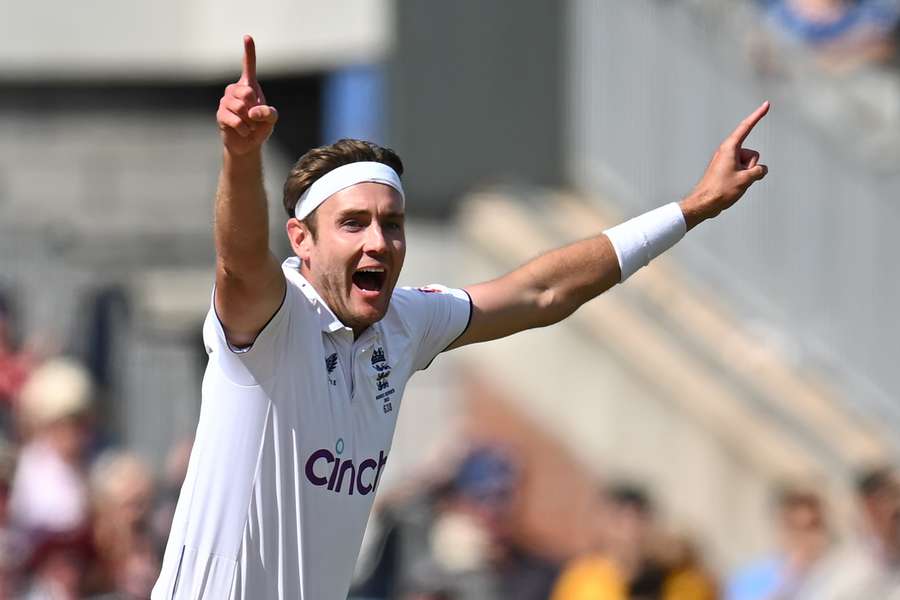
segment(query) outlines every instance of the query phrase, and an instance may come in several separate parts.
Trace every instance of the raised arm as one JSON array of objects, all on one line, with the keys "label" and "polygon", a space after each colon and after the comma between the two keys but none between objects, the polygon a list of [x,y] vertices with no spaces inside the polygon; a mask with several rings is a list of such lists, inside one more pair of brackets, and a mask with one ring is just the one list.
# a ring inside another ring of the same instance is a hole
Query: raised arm
[{"label": "raised arm", "polygon": [[263,184],[261,148],[271,134],[277,118],[276,109],[265,104],[265,98],[256,78],[255,44],[251,36],[245,36],[242,74],[237,82],[226,87],[217,112],[217,121],[223,143],[223,164],[219,180],[215,205],[216,288],[215,308],[230,343],[236,346],[245,346],[250,344],[280,306],[285,292],[285,280],[278,261],[269,250],[267,202]]},{"label": "raised arm", "polygon": [[473,313],[469,328],[451,347],[496,339],[527,329],[553,324],[572,314],[579,306],[614,286],[660,252],[673,244],[688,230],[705,220],[714,217],[735,203],[753,183],[766,176],[768,168],[759,163],[759,152],[742,148],[743,142],[770,107],[767,101],[740,123],[715,152],[703,176],[692,192],[680,202],[650,212],[599,235],[549,252],[497,279],[465,288],[472,299]]}]

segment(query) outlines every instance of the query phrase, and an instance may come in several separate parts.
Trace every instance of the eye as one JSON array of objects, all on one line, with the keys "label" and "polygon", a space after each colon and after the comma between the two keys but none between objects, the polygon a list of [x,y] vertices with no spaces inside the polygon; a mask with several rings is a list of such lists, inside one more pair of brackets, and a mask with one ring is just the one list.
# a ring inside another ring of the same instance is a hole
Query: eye
[{"label": "eye", "polygon": [[351,231],[358,231],[364,228],[363,223],[358,219],[353,218],[349,219],[345,219],[341,224],[342,228],[347,229]]},{"label": "eye", "polygon": [[402,217],[390,216],[382,220],[382,226],[384,230],[393,233],[402,233],[404,226],[404,220]]}]

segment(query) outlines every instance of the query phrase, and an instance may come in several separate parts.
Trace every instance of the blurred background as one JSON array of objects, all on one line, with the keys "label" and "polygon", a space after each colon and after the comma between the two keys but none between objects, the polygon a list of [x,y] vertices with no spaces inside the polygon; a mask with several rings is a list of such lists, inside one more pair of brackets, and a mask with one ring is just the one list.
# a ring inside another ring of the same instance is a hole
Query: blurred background
[{"label": "blurred background", "polygon": [[900,452],[900,272],[900,73],[898,0],[458,0],[451,2],[371,0],[310,1],[160,0],[155,3],[3,1],[0,22],[0,599],[146,598],[155,579],[199,413],[199,386],[206,360],[200,333],[212,287],[212,202],[221,153],[214,115],[223,87],[239,77],[242,33],[255,35],[261,86],[281,116],[265,158],[273,242],[279,255],[288,255],[280,188],[290,165],[308,148],[346,136],[370,139],[398,150],[406,166],[409,253],[401,283],[464,286],[499,274],[544,251],[688,194],[723,137],[766,98],[773,108],[748,140],[771,171],[736,207],[694,231],[666,256],[555,327],[449,353],[412,380],[360,558],[352,598],[369,600],[508,599],[887,600],[900,597],[900,495],[895,468]]}]

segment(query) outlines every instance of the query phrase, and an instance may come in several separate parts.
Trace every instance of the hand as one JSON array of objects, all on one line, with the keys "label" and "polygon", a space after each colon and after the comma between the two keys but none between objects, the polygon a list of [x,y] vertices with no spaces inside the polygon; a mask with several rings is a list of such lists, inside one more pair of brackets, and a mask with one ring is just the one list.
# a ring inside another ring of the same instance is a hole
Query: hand
[{"label": "hand", "polygon": [[741,122],[737,127],[722,143],[713,156],[703,176],[690,195],[680,203],[689,229],[706,219],[714,217],[734,204],[753,183],[764,178],[768,171],[767,165],[759,164],[760,153],[751,149],[742,148],[742,144],[754,127],[768,111],[770,105],[768,100]]},{"label": "hand", "polygon": [[228,85],[220,102],[216,116],[225,149],[233,155],[243,155],[254,151],[258,151],[271,134],[278,117],[277,112],[274,107],[266,105],[265,97],[256,78],[256,61],[254,40],[248,35],[243,38],[244,46],[243,67],[240,79],[236,83]]}]

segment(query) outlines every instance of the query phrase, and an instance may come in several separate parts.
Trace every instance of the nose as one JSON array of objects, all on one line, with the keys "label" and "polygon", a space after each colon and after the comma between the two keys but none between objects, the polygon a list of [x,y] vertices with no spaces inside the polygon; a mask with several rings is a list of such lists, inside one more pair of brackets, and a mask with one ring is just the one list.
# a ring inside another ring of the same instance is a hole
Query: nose
[{"label": "nose", "polygon": [[388,245],[383,232],[379,224],[374,219],[366,231],[363,249],[367,254],[382,254],[386,252]]}]

